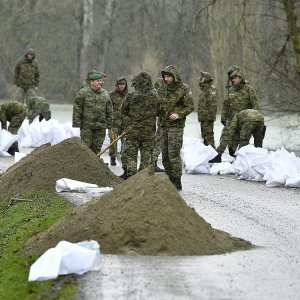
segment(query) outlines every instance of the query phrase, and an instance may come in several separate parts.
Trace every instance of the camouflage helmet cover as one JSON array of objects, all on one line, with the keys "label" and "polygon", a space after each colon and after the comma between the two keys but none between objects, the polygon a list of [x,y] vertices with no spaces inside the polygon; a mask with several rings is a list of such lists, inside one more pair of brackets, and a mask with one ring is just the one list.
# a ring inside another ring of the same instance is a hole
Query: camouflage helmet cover
[{"label": "camouflage helmet cover", "polygon": [[232,74],[230,76],[231,78],[235,76],[238,76],[242,78],[244,82],[245,80],[245,75],[240,71],[236,71],[232,72]]},{"label": "camouflage helmet cover", "polygon": [[240,71],[240,67],[236,65],[231,65],[228,69],[227,73],[229,74],[227,75],[231,77],[231,74],[236,71]]}]

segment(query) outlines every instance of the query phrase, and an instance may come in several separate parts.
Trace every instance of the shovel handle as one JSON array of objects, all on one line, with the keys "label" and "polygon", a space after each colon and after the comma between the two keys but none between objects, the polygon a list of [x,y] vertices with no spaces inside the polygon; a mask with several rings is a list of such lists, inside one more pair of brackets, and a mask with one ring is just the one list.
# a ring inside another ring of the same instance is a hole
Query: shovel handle
[{"label": "shovel handle", "polygon": [[112,146],[127,133],[125,132],[124,132],[120,135],[107,146],[97,154],[97,156],[101,156],[106,150]]}]

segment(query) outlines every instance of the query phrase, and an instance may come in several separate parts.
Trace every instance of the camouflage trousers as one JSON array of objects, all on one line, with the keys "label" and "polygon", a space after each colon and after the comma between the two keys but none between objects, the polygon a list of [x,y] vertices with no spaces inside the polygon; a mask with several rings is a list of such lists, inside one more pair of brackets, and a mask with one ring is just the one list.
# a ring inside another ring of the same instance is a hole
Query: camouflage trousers
[{"label": "camouflage trousers", "polygon": [[96,154],[98,154],[101,150],[102,145],[104,141],[106,133],[106,128],[96,129],[84,128],[86,129],[81,128],[80,133],[81,138],[92,151]]},{"label": "camouflage trousers", "polygon": [[21,103],[26,104],[27,104],[27,99],[35,95],[34,91],[35,90],[31,88],[27,88],[19,87],[18,85],[16,93],[16,98],[15,100]]},{"label": "camouflage trousers", "polygon": [[[126,153],[122,151],[123,146],[124,144],[125,138],[124,135],[121,139],[121,157],[123,171],[127,169],[127,162]],[[121,134],[124,132],[120,129],[110,129],[109,132],[110,143],[114,140]],[[112,158],[116,158],[117,152],[117,143],[114,144],[114,145],[109,148],[109,156]]]},{"label": "camouflage trousers", "polygon": [[245,122],[240,129],[240,133],[236,135],[233,149],[235,150],[239,144],[240,148],[241,147],[248,145],[252,135],[253,135],[254,141],[254,146],[257,147],[262,148],[263,141],[265,134],[266,127],[265,127],[263,122],[257,122],[253,123],[249,122]]},{"label": "camouflage trousers", "polygon": [[200,123],[201,129],[201,133],[204,143],[205,146],[210,145],[214,148],[215,148],[214,133],[213,128],[214,130],[214,121],[201,121]]},{"label": "camouflage trousers", "polygon": [[158,156],[160,155],[161,149],[161,130],[160,125],[158,125],[156,130],[154,143],[153,158],[154,161],[158,160]]},{"label": "camouflage trousers", "polygon": [[127,163],[126,169],[123,169],[129,177],[137,173],[138,151],[140,151],[141,158],[140,161],[139,171],[153,164],[153,153],[155,132],[152,128],[147,128],[131,130],[126,136],[125,141],[123,145],[121,157],[126,157]]},{"label": "camouflage trousers", "polygon": [[223,154],[226,149],[226,148],[228,144],[228,131],[229,125],[223,127],[220,139],[220,141],[219,145],[216,150],[219,154]]},{"label": "camouflage trousers", "polygon": [[161,130],[161,136],[162,142],[161,140],[162,154],[162,162],[166,172],[168,176],[176,178],[181,177],[182,173],[182,163],[180,155],[180,151],[182,147],[183,139],[183,128],[166,128],[162,127]]},{"label": "camouflage trousers", "polygon": [[[26,112],[25,111],[14,115],[9,119],[10,125],[9,123],[8,131],[12,133],[13,134],[17,134],[18,131],[22,124],[22,123],[26,116]],[[16,142],[12,144],[9,150],[9,153],[13,154],[12,155],[17,151],[19,151],[18,146],[18,142]]]}]

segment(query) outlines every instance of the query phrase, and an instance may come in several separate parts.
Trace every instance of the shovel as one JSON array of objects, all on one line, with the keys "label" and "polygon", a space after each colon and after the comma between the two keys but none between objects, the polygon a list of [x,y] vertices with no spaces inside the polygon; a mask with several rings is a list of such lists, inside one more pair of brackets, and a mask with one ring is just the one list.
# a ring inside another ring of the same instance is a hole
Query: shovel
[{"label": "shovel", "polygon": [[104,152],[112,146],[120,139],[124,136],[126,132],[124,132],[115,139],[107,146],[97,154],[97,156],[101,156]]}]

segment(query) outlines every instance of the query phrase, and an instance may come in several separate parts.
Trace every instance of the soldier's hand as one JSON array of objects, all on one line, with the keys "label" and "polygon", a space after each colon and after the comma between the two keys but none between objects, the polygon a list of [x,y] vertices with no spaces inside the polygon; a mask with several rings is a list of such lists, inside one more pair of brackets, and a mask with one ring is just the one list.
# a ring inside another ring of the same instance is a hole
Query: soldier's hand
[{"label": "soldier's hand", "polygon": [[179,118],[178,114],[172,113],[174,114],[171,114],[169,118],[171,121],[175,121],[175,120],[179,119]]}]

